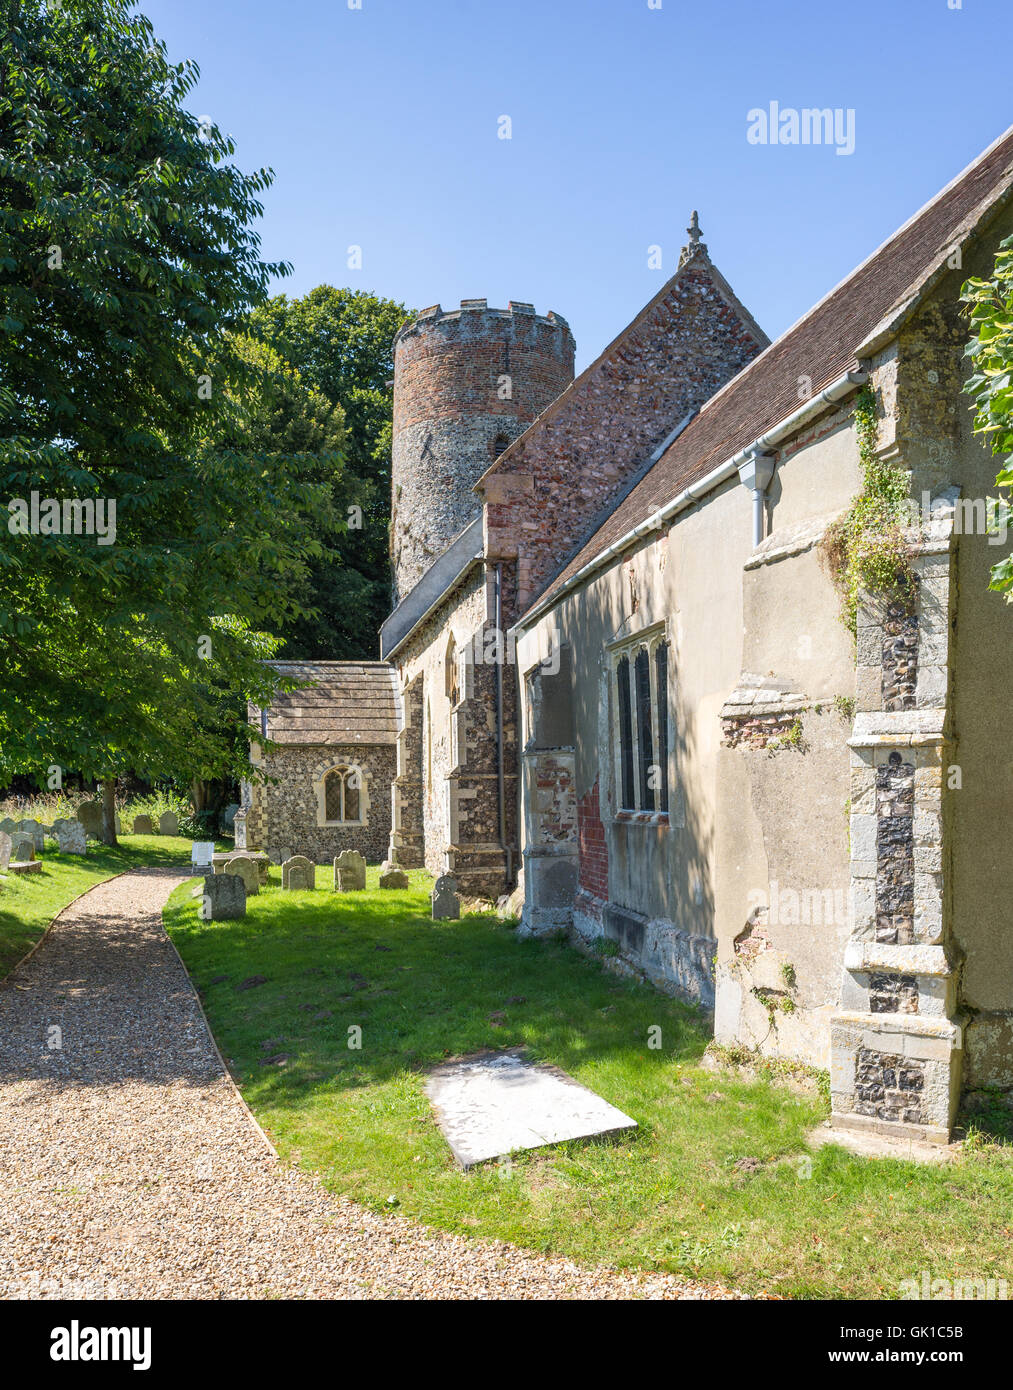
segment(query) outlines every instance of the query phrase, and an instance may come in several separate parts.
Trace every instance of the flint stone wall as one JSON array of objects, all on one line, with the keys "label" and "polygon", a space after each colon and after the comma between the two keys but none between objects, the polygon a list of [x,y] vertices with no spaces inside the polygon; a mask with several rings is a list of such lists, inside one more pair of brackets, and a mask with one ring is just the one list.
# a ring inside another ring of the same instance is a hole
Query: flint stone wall
[{"label": "flint stone wall", "polygon": [[[304,854],[318,864],[330,864],[342,850],[356,850],[370,862],[381,862],[386,855],[391,827],[391,786],[396,774],[396,752],[394,746],[284,746],[263,755],[263,767],[271,783],[251,787],[252,812],[247,819],[247,849],[290,846],[295,854]],[[365,826],[318,826],[317,780],[332,767],[354,764],[362,768],[368,801]]]}]

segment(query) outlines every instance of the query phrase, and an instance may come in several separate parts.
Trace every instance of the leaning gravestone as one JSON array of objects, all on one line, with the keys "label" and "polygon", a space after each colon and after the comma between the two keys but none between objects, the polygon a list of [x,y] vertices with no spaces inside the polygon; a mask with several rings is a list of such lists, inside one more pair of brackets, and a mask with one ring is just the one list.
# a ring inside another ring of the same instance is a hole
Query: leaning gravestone
[{"label": "leaning gravestone", "polygon": [[451,875],[443,875],[436,880],[431,896],[431,915],[434,920],[449,920],[460,919],[460,900],[457,890],[457,882]]},{"label": "leaning gravestone", "polygon": [[133,834],[138,835],[150,835],[154,833],[151,817],[147,815],[139,815],[134,818],[133,827]]},{"label": "leaning gravestone", "polygon": [[19,829],[19,823],[8,817],[0,821],[0,832],[8,834],[12,834]]},{"label": "leaning gravestone", "polygon": [[59,849],[61,853],[85,854],[87,851],[85,827],[79,821],[69,820],[60,825],[57,831]]},{"label": "leaning gravestone", "polygon": [[101,833],[103,821],[103,809],[100,802],[93,799],[81,803],[76,811],[77,818],[84,828],[86,833],[96,837]]},{"label": "leaning gravestone", "polygon": [[385,861],[381,866],[379,881],[379,888],[393,890],[406,889],[410,886],[407,874],[389,861]]},{"label": "leaning gravestone", "polygon": [[179,825],[178,816],[170,810],[162,813],[159,819],[159,834],[169,836],[177,836],[179,832]]},{"label": "leaning gravestone", "polygon": [[300,855],[295,855],[285,861],[282,866],[282,886],[284,890],[293,891],[307,891],[315,888],[315,865],[308,857]]},{"label": "leaning gravestone", "polygon": [[246,889],[242,879],[236,874],[223,873],[219,875],[211,874],[205,877],[200,910],[200,918],[205,921],[238,919],[246,916]]},{"label": "leaning gravestone", "polygon": [[0,831],[0,873],[6,872],[12,856],[13,844],[11,836],[4,831]]},{"label": "leaning gravestone", "polygon": [[20,822],[18,826],[18,830],[32,835],[35,847],[37,853],[41,853],[44,849],[44,828],[36,819],[27,819]]},{"label": "leaning gravestone", "polygon": [[34,836],[17,830],[11,837],[12,849],[11,862],[34,862],[36,857]]},{"label": "leaning gravestone", "polygon": [[243,882],[247,896],[259,894],[260,888],[259,875],[256,862],[252,859],[244,857],[234,857],[227,862],[224,869],[224,874],[238,876]]},{"label": "leaning gravestone", "polygon": [[347,850],[340,853],[334,860],[334,889],[340,892],[364,890],[366,885],[366,863],[364,858],[358,851]]}]

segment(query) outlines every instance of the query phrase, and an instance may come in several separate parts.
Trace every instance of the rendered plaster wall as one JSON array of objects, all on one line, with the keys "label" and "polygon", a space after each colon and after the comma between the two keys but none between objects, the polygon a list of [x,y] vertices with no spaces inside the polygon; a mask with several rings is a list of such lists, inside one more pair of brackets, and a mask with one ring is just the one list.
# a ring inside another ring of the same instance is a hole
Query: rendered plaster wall
[{"label": "rendered plaster wall", "polygon": [[[858,486],[857,449],[846,409],[824,417],[780,456],[768,507],[769,545],[788,538],[788,553],[746,570],[751,557],[751,495],[736,482],[726,484],[702,504],[677,516],[671,528],[560,602],[519,644],[518,665],[525,673],[562,641],[571,647],[576,881],[571,922],[582,937],[610,934],[620,947],[619,965],[710,1007],[714,1005],[714,954],[718,954],[718,1027],[725,1040],[743,1040],[769,1051],[825,1062],[828,1012],[836,1002],[847,922],[848,723],[832,700],[853,695],[854,667],[849,637],[838,619],[838,601],[813,548],[823,519],[844,507]],[[670,822],[616,820],[607,653],[609,645],[664,622],[670,644]],[[801,746],[770,747],[777,728],[767,720],[760,748],[725,747],[721,710],[746,670],[781,675],[804,696]],[[769,942],[757,937],[744,960],[735,947],[757,905],[767,902],[773,884],[783,917]],[[539,903],[528,839],[526,921],[537,924]],[[780,1012],[772,1026],[767,1005],[770,992],[793,999],[794,1013]],[[780,966],[792,965],[795,982],[789,991]],[[531,715],[526,703],[524,739],[532,738]],[[543,757],[543,783],[552,781]]]}]

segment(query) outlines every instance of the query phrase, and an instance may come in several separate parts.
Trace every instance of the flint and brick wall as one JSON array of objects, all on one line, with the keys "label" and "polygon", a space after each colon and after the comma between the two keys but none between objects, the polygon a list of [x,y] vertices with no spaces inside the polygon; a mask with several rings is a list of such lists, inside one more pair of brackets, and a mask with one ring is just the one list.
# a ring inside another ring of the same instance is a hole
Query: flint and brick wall
[{"label": "flint and brick wall", "polygon": [[[395,748],[391,745],[362,746],[357,745],[345,747],[283,746],[265,755],[261,764],[272,784],[251,786],[251,808],[247,817],[247,849],[284,849],[306,856],[319,864],[327,864],[342,850],[357,850],[370,862],[380,862],[386,854],[391,826],[390,787],[396,772]],[[369,800],[365,826],[319,827],[316,783],[331,767],[355,765],[361,767]]]},{"label": "flint and brick wall", "polygon": [[567,386],[573,377],[574,341],[566,321],[554,313],[538,316],[531,305],[513,302],[507,310],[489,309],[485,300],[463,301],[460,309],[445,312],[437,305],[423,311],[398,334],[395,344],[391,545],[397,602],[412,589],[435,559],[481,509],[472,487],[503,449],[503,441],[512,442]]},{"label": "flint and brick wall", "polygon": [[486,505],[487,552],[490,558],[517,559],[520,612],[527,606],[587,532],[598,514],[603,513],[685,415],[698,408],[767,345],[759,330],[747,322],[722,289],[705,254],[692,257],[605,356],[585,373],[505,457],[480,486]]}]

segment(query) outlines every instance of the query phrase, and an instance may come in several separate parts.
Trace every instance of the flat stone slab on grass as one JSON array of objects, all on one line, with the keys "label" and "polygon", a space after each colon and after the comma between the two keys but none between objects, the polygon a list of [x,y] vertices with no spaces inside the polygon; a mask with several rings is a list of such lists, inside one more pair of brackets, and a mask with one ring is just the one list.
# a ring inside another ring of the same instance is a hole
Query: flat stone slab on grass
[{"label": "flat stone slab on grass", "polygon": [[568,1140],[615,1134],[637,1128],[635,1121],[556,1067],[528,1062],[520,1048],[502,1052],[484,1053],[442,1064],[431,1073],[426,1087],[438,1124],[458,1161],[464,1168],[521,1149],[533,1149]]}]

